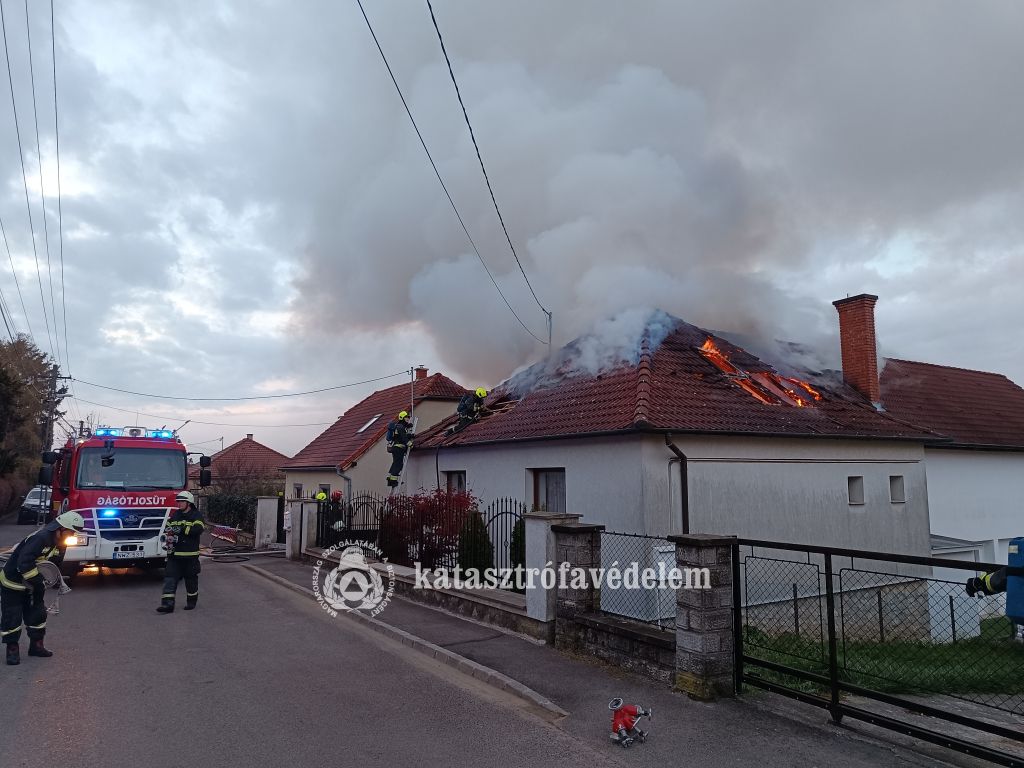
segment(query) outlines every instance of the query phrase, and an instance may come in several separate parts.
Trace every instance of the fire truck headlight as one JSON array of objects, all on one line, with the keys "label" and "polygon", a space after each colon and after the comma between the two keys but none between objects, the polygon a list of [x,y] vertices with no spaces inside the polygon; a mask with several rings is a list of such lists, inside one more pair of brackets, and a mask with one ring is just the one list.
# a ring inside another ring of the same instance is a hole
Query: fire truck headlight
[{"label": "fire truck headlight", "polygon": [[86,541],[86,537],[82,535],[71,534],[66,537],[64,541],[65,546],[70,547],[84,545]]}]

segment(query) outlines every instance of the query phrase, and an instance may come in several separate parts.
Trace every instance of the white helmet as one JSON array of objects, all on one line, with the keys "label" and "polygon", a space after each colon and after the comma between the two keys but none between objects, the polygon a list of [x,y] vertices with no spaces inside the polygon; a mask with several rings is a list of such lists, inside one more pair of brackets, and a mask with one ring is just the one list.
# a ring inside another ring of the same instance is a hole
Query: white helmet
[{"label": "white helmet", "polygon": [[84,532],[84,520],[81,514],[77,512],[64,512],[56,517],[55,520],[61,527],[80,533]]},{"label": "white helmet", "polygon": [[196,505],[195,496],[190,492],[186,491],[182,491],[177,494],[176,499],[177,502],[185,501],[194,506]]}]

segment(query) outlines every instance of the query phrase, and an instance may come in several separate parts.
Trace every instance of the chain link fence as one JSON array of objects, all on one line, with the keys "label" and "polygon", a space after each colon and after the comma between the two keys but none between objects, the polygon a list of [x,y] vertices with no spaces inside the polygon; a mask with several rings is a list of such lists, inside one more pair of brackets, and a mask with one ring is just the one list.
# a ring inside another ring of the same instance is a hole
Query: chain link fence
[{"label": "chain link fence", "polygon": [[606,613],[666,628],[674,628],[676,612],[676,592],[669,583],[669,575],[676,566],[675,545],[661,537],[603,531],[601,535],[601,563],[604,575],[601,587],[601,610]]}]

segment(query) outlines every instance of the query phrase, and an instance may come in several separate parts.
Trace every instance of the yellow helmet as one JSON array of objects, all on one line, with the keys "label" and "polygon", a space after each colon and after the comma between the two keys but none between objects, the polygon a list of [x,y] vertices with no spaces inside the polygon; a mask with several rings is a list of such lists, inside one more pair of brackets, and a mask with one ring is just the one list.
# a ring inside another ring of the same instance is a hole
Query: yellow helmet
[{"label": "yellow helmet", "polygon": [[399,420],[403,420],[407,418],[409,416],[408,412],[403,410],[398,413],[398,418]]},{"label": "yellow helmet", "polygon": [[481,387],[476,389],[475,393],[477,397],[484,398],[487,396],[487,390]]}]

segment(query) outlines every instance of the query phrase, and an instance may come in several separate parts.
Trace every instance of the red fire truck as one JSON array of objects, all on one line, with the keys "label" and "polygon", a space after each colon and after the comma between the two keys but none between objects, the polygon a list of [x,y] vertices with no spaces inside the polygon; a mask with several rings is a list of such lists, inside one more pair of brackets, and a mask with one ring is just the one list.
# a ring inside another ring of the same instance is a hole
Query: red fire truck
[{"label": "red fire truck", "polygon": [[[63,448],[43,455],[40,485],[52,485],[50,518],[66,511],[78,511],[85,519],[85,533],[66,537],[67,548],[62,569],[69,578],[87,565],[123,568],[129,566],[148,568],[163,565],[167,556],[163,548],[165,525],[168,515],[176,506],[175,495],[187,487],[189,453],[179,437],[171,430],[153,430],[141,427],[105,427],[96,428],[89,436],[70,438]],[[210,484],[209,457],[201,456],[200,487]]]}]

